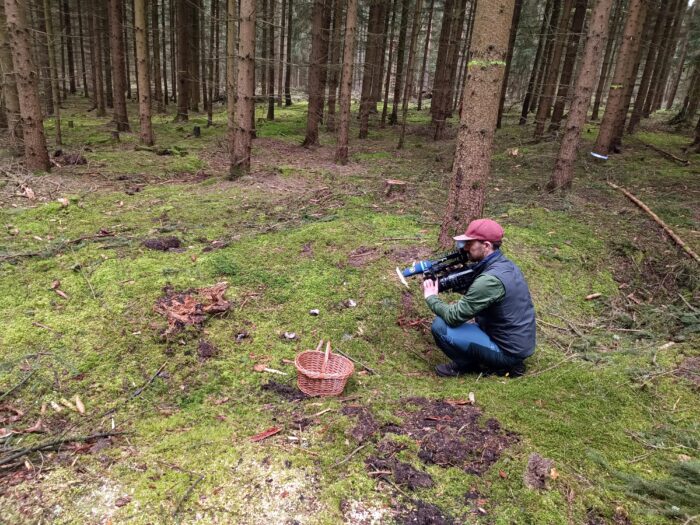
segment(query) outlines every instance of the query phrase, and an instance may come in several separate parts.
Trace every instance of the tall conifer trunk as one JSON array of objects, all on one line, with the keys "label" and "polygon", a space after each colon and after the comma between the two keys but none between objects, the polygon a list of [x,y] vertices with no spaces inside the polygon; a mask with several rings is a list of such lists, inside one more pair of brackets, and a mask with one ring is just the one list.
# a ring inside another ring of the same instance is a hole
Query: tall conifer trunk
[{"label": "tall conifer trunk", "polygon": [[190,60],[191,51],[190,43],[192,26],[190,0],[175,0],[177,8],[176,16],[177,34],[177,86],[178,86],[176,122],[188,121],[189,116],[188,112],[190,105],[190,92],[191,88],[190,73],[191,69]]},{"label": "tall conifer trunk", "polygon": [[500,100],[497,122],[497,128],[501,129],[502,116],[507,93],[508,83],[515,42],[521,13],[523,0],[516,0],[513,17],[511,25],[508,55],[506,62],[506,66]]},{"label": "tall conifer trunk", "polygon": [[158,0],[150,0],[151,4],[151,22],[153,69],[154,98],[156,103],[156,111],[160,113],[164,112],[163,99],[163,91],[161,81],[160,39],[158,5]]},{"label": "tall conifer trunk", "polygon": [[45,22],[47,47],[48,49],[49,71],[51,86],[52,86],[51,95],[53,99],[55,130],[55,140],[56,146],[62,146],[60,104],[58,98],[58,94],[59,90],[58,85],[56,57],[55,52],[55,34],[53,26],[53,16],[51,11],[50,0],[43,0],[43,11]]},{"label": "tall conifer trunk", "polygon": [[109,0],[108,2],[110,33],[110,46],[112,61],[112,76],[114,111],[114,121],[118,131],[130,131],[127,113],[125,94],[125,58],[122,25],[122,0]]},{"label": "tall conifer trunk", "polygon": [[328,48],[327,26],[330,18],[327,13],[328,9],[326,0],[314,0],[312,19],[312,45],[309,69],[308,82],[309,99],[307,115],[307,126],[305,139],[302,145],[306,148],[319,145],[318,129],[323,110],[325,79]]},{"label": "tall conifer trunk", "polygon": [[406,81],[405,79],[402,106],[402,120],[401,131],[397,149],[403,149],[405,137],[408,108],[408,102],[411,94],[412,80],[414,76],[416,47],[418,35],[418,31],[421,21],[422,0],[416,0],[412,25],[409,47],[409,54],[408,59]]},{"label": "tall conifer trunk", "polygon": [[151,147],[154,143],[154,139],[151,121],[150,80],[150,71],[148,59],[146,12],[145,0],[134,0],[134,26],[135,44],[137,56],[137,79],[139,90],[140,139],[143,144]]},{"label": "tall conifer trunk", "polygon": [[592,111],[591,120],[596,121],[599,117],[599,111],[602,98],[602,94],[609,75],[610,68],[613,61],[613,57],[615,53],[615,44],[618,34],[618,23],[623,9],[622,6],[623,0],[615,0],[614,13],[609,24],[608,38],[605,51],[601,70],[596,90]]},{"label": "tall conifer trunk", "polygon": [[292,52],[293,24],[293,0],[288,0],[287,15],[287,38],[286,61],[285,84],[284,88],[285,96],[285,106],[292,106],[291,89],[291,74]]},{"label": "tall conifer trunk", "polygon": [[431,32],[435,0],[430,0],[430,5],[429,9],[424,48],[421,70],[419,78],[418,93],[417,110],[422,111],[422,101],[424,89],[425,76],[428,54],[430,48],[431,38]]},{"label": "tall conifer trunk", "polygon": [[519,125],[526,124],[528,115],[530,110],[530,105],[536,85],[536,78],[542,62],[544,59],[544,50],[547,39],[546,35],[548,24],[548,18],[550,15],[552,0],[548,0],[545,9],[539,34],[538,45],[526,92],[523,103]]},{"label": "tall conifer trunk", "polygon": [[357,0],[347,0],[347,7],[344,43],[343,63],[339,104],[339,112],[338,141],[335,158],[336,163],[343,165],[347,164],[348,160],[348,149],[350,118],[351,92],[352,88],[353,68],[357,21]]}]

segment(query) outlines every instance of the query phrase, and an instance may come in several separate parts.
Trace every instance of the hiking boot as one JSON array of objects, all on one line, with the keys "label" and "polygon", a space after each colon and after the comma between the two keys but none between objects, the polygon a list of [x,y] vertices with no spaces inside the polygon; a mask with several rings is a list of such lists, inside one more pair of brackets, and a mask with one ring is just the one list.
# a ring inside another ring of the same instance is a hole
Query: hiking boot
[{"label": "hiking boot", "polygon": [[437,365],[435,368],[436,374],[441,377],[457,377],[464,374],[468,373],[470,370],[464,368],[459,366],[456,362],[452,361],[451,362],[444,364]]}]

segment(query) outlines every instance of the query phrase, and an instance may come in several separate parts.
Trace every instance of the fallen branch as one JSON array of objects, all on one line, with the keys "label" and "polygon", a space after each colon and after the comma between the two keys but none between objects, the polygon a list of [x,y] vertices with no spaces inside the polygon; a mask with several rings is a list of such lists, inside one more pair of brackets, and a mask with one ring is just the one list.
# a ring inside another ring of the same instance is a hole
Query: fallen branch
[{"label": "fallen branch", "polygon": [[58,439],[40,444],[35,446],[23,448],[11,453],[0,460],[0,466],[7,464],[17,459],[33,452],[57,449],[60,445],[71,442],[85,442],[101,438],[126,434],[125,432],[103,432],[84,436],[76,436]]},{"label": "fallen branch", "polygon": [[333,467],[337,467],[347,462],[356,454],[361,450],[367,446],[366,444],[360,446],[355,449],[348,455],[343,459],[337,462],[333,465]]},{"label": "fallen branch", "polygon": [[140,395],[155,379],[161,372],[164,368],[167,363],[168,362],[164,362],[160,367],[143,386],[137,389],[129,398],[130,400]]},{"label": "fallen branch", "polygon": [[647,206],[640,200],[628,191],[621,187],[609,181],[606,183],[613,188],[619,190],[649,215],[650,215],[655,222],[660,225],[673,240],[697,262],[700,263],[700,256],[697,254],[667,225]]},{"label": "fallen branch", "polygon": [[1,401],[6,397],[23,386],[37,371],[38,370],[34,369],[28,374],[16,385],[6,392],[1,395],[0,396],[0,401]]},{"label": "fallen branch", "polygon": [[179,502],[173,514],[173,519],[178,515],[183,504],[187,500],[194,489],[205,477],[203,473],[199,478],[190,485],[185,493]]},{"label": "fallen branch", "polygon": [[638,141],[646,147],[658,153],[667,158],[684,166],[688,166],[690,164],[689,160],[678,157],[672,154],[653,145],[646,143],[642,141]]}]

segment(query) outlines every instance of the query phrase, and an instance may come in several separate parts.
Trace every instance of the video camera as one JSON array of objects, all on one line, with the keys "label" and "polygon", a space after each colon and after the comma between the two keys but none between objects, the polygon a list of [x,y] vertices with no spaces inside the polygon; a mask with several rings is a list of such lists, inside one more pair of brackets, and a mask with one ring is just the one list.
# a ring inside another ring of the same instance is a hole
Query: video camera
[{"label": "video camera", "polygon": [[472,267],[469,263],[468,253],[463,250],[456,250],[432,260],[425,260],[417,262],[402,271],[397,267],[396,272],[401,282],[408,288],[407,278],[421,273],[425,279],[438,280],[438,292],[447,292],[466,293],[476,276]]}]

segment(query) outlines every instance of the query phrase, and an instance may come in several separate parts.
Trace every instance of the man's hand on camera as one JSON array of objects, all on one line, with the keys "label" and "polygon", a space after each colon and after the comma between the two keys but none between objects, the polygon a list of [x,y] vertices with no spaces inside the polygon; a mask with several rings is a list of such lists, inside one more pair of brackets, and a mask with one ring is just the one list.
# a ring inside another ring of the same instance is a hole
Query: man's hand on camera
[{"label": "man's hand on camera", "polygon": [[426,299],[431,296],[438,295],[438,284],[437,280],[426,279],[423,283],[424,297]]}]

